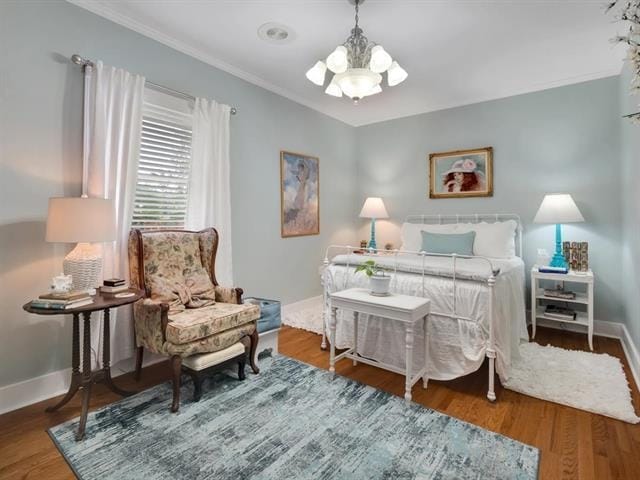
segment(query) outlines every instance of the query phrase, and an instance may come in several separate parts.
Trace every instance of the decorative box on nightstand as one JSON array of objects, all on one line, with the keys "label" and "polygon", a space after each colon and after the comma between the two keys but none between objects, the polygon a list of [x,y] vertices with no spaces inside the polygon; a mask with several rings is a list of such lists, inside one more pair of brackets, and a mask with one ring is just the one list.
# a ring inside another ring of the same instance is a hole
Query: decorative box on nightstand
[{"label": "decorative box on nightstand", "polygon": [[[582,272],[571,271],[567,274],[547,273],[540,273],[535,265],[531,271],[531,311],[532,337],[535,338],[536,332],[536,322],[541,319],[566,324],[577,324],[587,327],[588,340],[590,349],[593,350],[593,299],[594,275],[592,271]],[[561,319],[545,314],[545,308],[550,304],[566,306],[577,311],[575,320]],[[564,289],[571,290],[570,285],[583,285],[580,290],[575,291],[575,298],[561,298],[545,295],[545,283],[548,288],[553,288],[561,281]]]}]

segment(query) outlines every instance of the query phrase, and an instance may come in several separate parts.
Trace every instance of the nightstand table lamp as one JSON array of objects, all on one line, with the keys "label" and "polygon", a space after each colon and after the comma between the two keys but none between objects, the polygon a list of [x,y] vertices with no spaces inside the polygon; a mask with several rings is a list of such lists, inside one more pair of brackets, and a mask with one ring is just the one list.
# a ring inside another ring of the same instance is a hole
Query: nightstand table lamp
[{"label": "nightstand table lamp", "polygon": [[573,199],[570,194],[547,194],[544,198],[534,219],[534,223],[548,223],[556,225],[556,249],[550,264],[551,267],[567,268],[567,263],[563,254],[562,247],[561,224],[568,223],[584,222],[584,219]]},{"label": "nightstand table lamp", "polygon": [[50,198],[49,203],[46,230],[46,242],[77,243],[76,247],[66,256],[63,262],[63,268],[65,275],[72,275],[73,290],[91,290],[98,286],[102,265],[102,243],[115,241],[116,237],[114,201],[100,198],[72,197]]},{"label": "nightstand table lamp", "polygon": [[375,235],[375,223],[376,219],[387,218],[389,217],[382,199],[378,197],[368,197],[365,202],[359,216],[362,218],[371,218],[371,236],[369,241],[368,248],[372,250],[377,250]]}]

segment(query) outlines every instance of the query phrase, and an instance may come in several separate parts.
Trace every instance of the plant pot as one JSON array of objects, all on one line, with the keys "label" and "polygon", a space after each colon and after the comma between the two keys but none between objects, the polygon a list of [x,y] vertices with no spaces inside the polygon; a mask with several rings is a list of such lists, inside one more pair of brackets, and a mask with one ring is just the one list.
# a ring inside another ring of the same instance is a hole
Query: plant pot
[{"label": "plant pot", "polygon": [[389,294],[389,287],[391,276],[385,275],[386,276],[378,275],[371,275],[370,280],[371,294],[378,296],[385,296]]}]

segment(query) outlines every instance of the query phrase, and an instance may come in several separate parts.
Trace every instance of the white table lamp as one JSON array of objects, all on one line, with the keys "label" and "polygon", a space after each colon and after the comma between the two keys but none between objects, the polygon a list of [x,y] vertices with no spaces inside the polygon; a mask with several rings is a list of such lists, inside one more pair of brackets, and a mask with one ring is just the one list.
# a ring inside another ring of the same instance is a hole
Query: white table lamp
[{"label": "white table lamp", "polygon": [[547,223],[556,224],[556,247],[554,255],[549,266],[555,267],[568,268],[562,250],[561,224],[568,223],[584,222],[584,218],[572,198],[570,194],[547,194],[544,198],[534,219],[534,223]]},{"label": "white table lamp", "polygon": [[371,218],[371,235],[368,248],[376,251],[377,247],[375,237],[375,223],[376,219],[385,218],[389,217],[382,199],[378,197],[370,197],[366,199],[359,216],[363,218]]},{"label": "white table lamp", "polygon": [[50,198],[49,203],[46,230],[46,242],[77,243],[77,246],[64,258],[63,267],[65,275],[72,275],[73,290],[87,290],[95,288],[98,284],[102,266],[102,252],[101,243],[115,241],[116,237],[114,201],[100,198],[66,197],[64,198]]}]

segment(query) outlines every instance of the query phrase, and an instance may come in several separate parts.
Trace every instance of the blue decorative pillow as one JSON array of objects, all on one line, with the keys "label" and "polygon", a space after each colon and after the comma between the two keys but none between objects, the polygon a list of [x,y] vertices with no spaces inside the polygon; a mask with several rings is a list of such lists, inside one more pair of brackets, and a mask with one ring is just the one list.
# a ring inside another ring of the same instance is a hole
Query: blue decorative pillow
[{"label": "blue decorative pillow", "polygon": [[440,234],[421,231],[422,237],[422,243],[421,250],[430,253],[442,254],[473,255],[473,248],[476,232],[472,231],[466,233],[456,234]]}]

